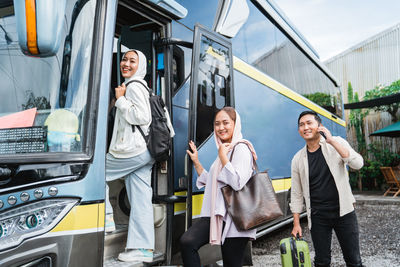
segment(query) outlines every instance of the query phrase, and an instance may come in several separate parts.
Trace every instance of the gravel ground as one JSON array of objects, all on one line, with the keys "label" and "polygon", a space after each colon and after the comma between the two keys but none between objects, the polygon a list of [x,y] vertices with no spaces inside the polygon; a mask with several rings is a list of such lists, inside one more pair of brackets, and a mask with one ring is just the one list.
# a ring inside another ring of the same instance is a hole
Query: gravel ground
[{"label": "gravel ground", "polygon": [[[356,205],[356,211],[358,219],[360,234],[361,257],[365,266],[370,267],[389,267],[400,266],[400,203],[389,203],[385,204],[373,202],[363,202]],[[281,266],[281,262],[279,248],[279,241],[284,238],[289,237],[292,229],[290,225],[267,235],[253,242],[253,262],[254,266]],[[343,259],[340,247],[335,235],[333,233],[332,248],[332,267],[339,267],[346,266]],[[314,257],[314,250],[312,245],[310,233],[307,226],[307,220],[305,217],[301,222],[303,231],[304,239],[309,242],[312,261]]]}]

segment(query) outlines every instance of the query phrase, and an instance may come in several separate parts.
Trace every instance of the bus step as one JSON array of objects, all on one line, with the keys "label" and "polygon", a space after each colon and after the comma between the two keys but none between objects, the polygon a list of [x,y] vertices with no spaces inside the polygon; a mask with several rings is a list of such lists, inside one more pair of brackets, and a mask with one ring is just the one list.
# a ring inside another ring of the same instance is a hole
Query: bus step
[{"label": "bus step", "polygon": [[153,262],[148,263],[136,262],[123,262],[114,257],[110,257],[110,258],[104,260],[103,267],[148,267],[152,266],[157,265],[164,261],[164,254],[155,252]]},{"label": "bus step", "polygon": [[108,258],[117,257],[119,253],[125,250],[126,241],[127,235],[127,228],[125,229],[119,229],[111,233],[107,233],[105,234],[104,247],[104,259],[107,260]]}]

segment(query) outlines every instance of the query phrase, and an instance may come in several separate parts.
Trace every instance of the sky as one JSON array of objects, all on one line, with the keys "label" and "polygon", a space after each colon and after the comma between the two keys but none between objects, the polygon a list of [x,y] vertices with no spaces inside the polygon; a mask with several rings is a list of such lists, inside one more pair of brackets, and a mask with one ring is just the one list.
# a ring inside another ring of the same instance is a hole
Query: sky
[{"label": "sky", "polygon": [[289,19],[315,49],[319,55],[321,60],[324,61],[373,36],[395,25],[400,23],[400,0],[273,0],[286,15]]}]

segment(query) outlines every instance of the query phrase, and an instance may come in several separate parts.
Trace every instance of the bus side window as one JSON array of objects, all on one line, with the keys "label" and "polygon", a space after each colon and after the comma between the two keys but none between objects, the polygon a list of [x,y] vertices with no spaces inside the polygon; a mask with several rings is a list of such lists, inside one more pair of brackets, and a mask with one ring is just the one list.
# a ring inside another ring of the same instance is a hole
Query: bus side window
[{"label": "bus side window", "polygon": [[192,102],[196,103],[194,112],[196,119],[194,124],[195,142],[197,146],[201,145],[213,132],[213,119],[216,112],[225,106],[233,106],[233,89],[232,50],[230,41],[217,34],[210,32],[200,25],[196,25],[194,37],[194,45],[191,77],[192,75],[191,85],[194,96],[198,98]]}]

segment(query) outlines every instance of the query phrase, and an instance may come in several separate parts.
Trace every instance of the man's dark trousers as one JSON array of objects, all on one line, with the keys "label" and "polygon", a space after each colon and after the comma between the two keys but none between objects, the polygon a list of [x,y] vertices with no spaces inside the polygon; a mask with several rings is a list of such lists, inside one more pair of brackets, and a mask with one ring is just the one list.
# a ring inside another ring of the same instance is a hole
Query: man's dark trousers
[{"label": "man's dark trousers", "polygon": [[311,218],[312,223],[311,232],[315,253],[315,267],[330,266],[331,258],[331,248],[332,230],[336,231],[335,232],[342,250],[344,259],[348,267],[362,267],[359,245],[359,233],[357,219],[355,211],[353,211],[341,217],[335,212],[326,212],[312,211]]}]

